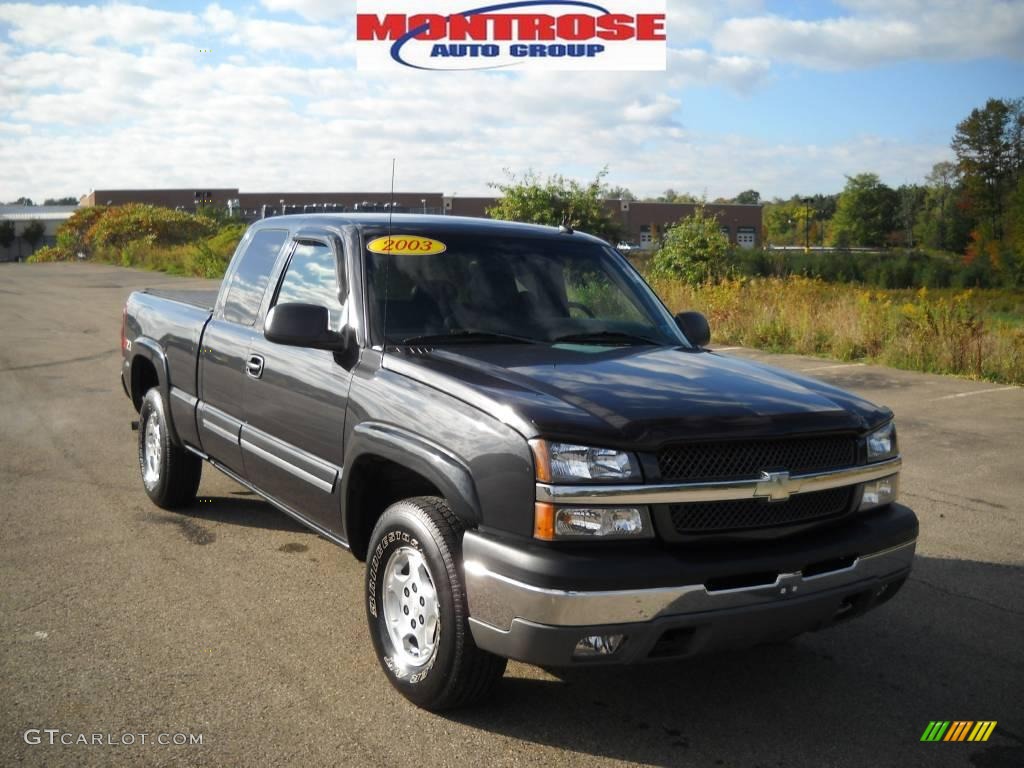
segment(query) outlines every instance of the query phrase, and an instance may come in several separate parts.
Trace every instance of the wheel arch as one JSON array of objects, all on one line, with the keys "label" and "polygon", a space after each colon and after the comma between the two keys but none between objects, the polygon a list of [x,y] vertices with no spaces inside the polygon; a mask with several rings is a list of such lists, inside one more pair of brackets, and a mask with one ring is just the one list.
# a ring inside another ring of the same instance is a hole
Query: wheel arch
[{"label": "wheel arch", "polygon": [[456,516],[469,528],[475,528],[480,520],[480,506],[475,485],[468,467],[457,457],[443,447],[416,434],[392,425],[365,423],[354,428],[346,449],[346,470],[342,478],[343,520],[345,533],[350,549],[358,559],[364,560],[369,539],[376,521],[391,503],[414,496],[435,495],[444,498]]},{"label": "wheel arch", "polygon": [[142,337],[134,340],[128,387],[132,403],[138,412],[141,408],[143,399],[147,391],[155,386],[159,389],[164,402],[165,418],[172,441],[176,444],[181,444],[173,422],[171,411],[169,366],[163,349],[152,339]]}]

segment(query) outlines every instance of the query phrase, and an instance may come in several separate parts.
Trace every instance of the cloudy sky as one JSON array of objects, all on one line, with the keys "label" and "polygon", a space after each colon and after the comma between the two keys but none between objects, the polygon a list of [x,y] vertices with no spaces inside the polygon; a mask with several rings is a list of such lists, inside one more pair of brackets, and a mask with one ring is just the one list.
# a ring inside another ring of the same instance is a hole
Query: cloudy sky
[{"label": "cloudy sky", "polygon": [[953,126],[988,97],[1024,97],[1024,0],[859,0],[788,2],[668,0],[670,53],[667,73],[357,73],[353,57],[354,0],[221,0],[215,3],[148,2],[91,4],[0,2],[0,200],[86,194],[91,188],[238,187],[245,191],[384,191],[389,183],[391,157],[398,157],[398,189],[478,195],[507,168],[588,177],[607,164],[611,180],[645,196],[668,188],[716,197],[755,187],[766,197],[841,190],[845,174],[874,170],[890,185],[921,179],[934,162],[948,158]]}]

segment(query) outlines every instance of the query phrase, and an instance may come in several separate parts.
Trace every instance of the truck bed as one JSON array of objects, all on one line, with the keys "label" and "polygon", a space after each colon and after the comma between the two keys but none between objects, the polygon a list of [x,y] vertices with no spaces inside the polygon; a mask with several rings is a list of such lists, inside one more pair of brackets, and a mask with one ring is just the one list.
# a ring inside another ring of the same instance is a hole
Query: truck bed
[{"label": "truck bed", "polygon": [[144,293],[157,297],[171,300],[211,312],[215,306],[219,290],[178,290],[156,289],[146,289]]}]

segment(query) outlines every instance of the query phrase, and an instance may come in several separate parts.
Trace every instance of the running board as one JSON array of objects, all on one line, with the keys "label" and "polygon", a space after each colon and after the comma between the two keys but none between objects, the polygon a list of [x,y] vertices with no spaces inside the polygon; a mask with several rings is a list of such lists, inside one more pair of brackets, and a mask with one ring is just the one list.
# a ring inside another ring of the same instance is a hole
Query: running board
[{"label": "running board", "polygon": [[205,453],[185,443],[186,449],[208,463],[213,467],[233,480],[259,496],[277,509],[332,543],[344,548],[350,551],[349,543],[334,534],[260,490],[228,468],[220,464]]}]

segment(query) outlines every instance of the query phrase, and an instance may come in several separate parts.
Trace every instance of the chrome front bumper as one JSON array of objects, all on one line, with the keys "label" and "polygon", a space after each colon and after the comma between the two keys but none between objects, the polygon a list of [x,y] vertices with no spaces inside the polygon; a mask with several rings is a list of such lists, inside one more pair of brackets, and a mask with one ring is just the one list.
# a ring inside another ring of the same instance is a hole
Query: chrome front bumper
[{"label": "chrome front bumper", "polygon": [[[710,590],[702,583],[646,590],[572,591],[540,588],[490,571],[482,562],[467,560],[464,565],[471,623],[507,633],[515,620],[556,627],[611,625],[647,622],[665,617],[770,605],[845,588],[854,588],[910,569],[916,548],[916,539],[891,548],[861,556],[844,567],[807,576],[800,572],[776,574],[775,581],[731,589]],[[478,535],[470,532],[466,538]]]}]

